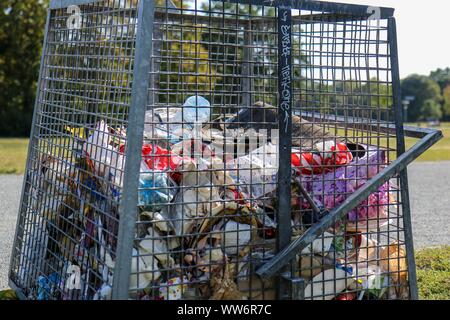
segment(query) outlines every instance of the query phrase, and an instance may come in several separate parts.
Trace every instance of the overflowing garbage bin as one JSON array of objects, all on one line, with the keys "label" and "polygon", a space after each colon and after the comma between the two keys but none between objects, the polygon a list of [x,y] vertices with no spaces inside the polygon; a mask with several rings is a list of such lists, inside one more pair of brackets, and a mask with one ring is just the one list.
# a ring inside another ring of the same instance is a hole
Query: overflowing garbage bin
[{"label": "overflowing garbage bin", "polygon": [[[50,4],[25,180],[11,262],[10,283],[22,298],[43,300],[64,299],[100,300],[107,299],[165,300],[248,299],[256,300],[279,299],[346,300],[417,298],[411,219],[406,166],[443,136],[439,131],[404,127],[400,97],[394,9],[316,1],[248,1],[52,0]],[[410,150],[405,150],[405,135],[420,139]]]}]

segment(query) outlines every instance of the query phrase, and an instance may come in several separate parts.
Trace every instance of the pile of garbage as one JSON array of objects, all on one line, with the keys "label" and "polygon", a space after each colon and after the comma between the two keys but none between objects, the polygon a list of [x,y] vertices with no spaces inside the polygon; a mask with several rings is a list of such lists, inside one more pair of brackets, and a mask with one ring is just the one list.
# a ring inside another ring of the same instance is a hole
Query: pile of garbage
[{"label": "pile of garbage", "polygon": [[[276,108],[261,102],[230,117],[211,120],[211,105],[204,97],[192,96],[179,108],[164,108],[151,110],[146,113],[138,198],[139,214],[137,218],[135,240],[131,264],[130,295],[136,299],[276,299],[273,283],[264,283],[254,275],[254,270],[274,255],[277,232],[277,172],[278,160]],[[33,173],[41,177],[42,185],[36,187],[33,205],[46,219],[47,238],[39,243],[44,248],[47,274],[38,275],[34,299],[110,299],[116,256],[119,210],[126,157],[126,128],[111,127],[104,121],[99,121],[91,131],[69,128],[74,140],[72,155],[74,162],[61,160],[50,155],[42,159]],[[383,246],[372,237],[382,227],[389,224],[389,209],[396,204],[391,183],[386,183],[297,256],[297,276],[307,279],[306,298],[348,300],[370,298],[405,298],[406,272],[404,247],[397,243]],[[299,237],[321,217],[314,217],[313,205],[327,211],[338,206],[386,166],[386,152],[377,147],[358,145],[332,135],[323,127],[294,115],[293,120],[292,179],[292,239]],[[56,270],[65,269],[78,270],[79,280],[73,287]],[[43,207],[38,204],[46,192],[53,192],[52,205]],[[303,196],[304,191],[310,195],[309,200]]]}]

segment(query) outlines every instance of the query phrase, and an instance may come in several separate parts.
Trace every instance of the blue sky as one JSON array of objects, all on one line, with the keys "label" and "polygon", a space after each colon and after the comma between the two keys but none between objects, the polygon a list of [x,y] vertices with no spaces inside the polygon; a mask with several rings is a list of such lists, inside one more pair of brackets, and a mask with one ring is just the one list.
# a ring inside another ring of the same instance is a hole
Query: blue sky
[{"label": "blue sky", "polygon": [[415,73],[428,75],[433,69],[450,67],[450,0],[340,0],[336,0],[337,2],[392,7],[396,9],[395,15],[397,20],[400,67],[400,72],[402,77]]}]

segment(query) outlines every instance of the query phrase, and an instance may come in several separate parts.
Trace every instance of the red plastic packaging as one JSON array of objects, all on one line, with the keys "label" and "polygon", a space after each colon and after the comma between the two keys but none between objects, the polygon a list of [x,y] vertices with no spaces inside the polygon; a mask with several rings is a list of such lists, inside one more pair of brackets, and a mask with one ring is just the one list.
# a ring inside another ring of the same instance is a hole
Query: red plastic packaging
[{"label": "red plastic packaging", "polygon": [[333,171],[337,167],[349,164],[353,159],[352,154],[345,143],[335,143],[330,142],[323,145],[322,149],[314,152],[300,153],[292,153],[291,158],[291,163],[294,168],[304,175],[320,174]]}]

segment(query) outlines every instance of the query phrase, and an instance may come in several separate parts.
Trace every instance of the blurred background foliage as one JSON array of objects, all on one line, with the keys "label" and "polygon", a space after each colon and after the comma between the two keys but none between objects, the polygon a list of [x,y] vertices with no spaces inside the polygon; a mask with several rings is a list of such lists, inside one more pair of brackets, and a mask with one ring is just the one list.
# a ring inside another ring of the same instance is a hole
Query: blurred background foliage
[{"label": "blurred background foliage", "polygon": [[40,60],[46,17],[46,8],[49,0],[0,0],[0,136],[28,136],[31,125],[32,114],[39,69]]},{"label": "blurred background foliage", "polygon": [[[29,135],[34,104],[45,25],[48,0],[1,0],[0,5],[0,137],[23,137]],[[207,92],[228,90],[237,91],[241,83],[233,83],[233,77],[225,77],[221,75],[242,73],[242,65],[237,62],[242,60],[244,53],[242,49],[226,52],[228,46],[215,46],[210,44],[224,42],[219,34],[203,33],[201,25],[179,34],[170,34],[174,41],[163,43],[161,50],[162,57],[170,52],[174,62],[182,61],[182,63],[170,63],[162,61],[160,68],[167,71],[158,79],[161,92],[179,90],[183,97],[190,92]],[[309,111],[317,107],[333,113],[344,114],[346,107],[355,104],[366,106],[375,106],[390,109],[392,102],[388,97],[391,87],[380,85],[375,79],[364,84],[358,84],[349,82],[321,83],[312,83],[302,77],[301,70],[294,68],[294,85],[298,88],[309,88],[305,100],[314,102],[303,106]],[[434,70],[430,75],[412,75],[402,80],[402,98],[410,100],[407,116],[409,122],[437,120],[450,121],[450,68]],[[204,2],[196,9],[207,10],[211,9],[218,14],[223,11],[248,15],[262,14],[254,11],[255,6],[241,5],[237,6],[229,3],[215,2]],[[271,52],[254,52],[253,67],[256,68],[268,58],[276,59]],[[275,83],[263,83],[271,80],[269,75],[266,79],[254,79],[255,96],[263,87],[275,87]],[[183,103],[178,96],[163,95],[159,99],[159,103]],[[213,62],[228,59],[236,61],[228,66]],[[295,64],[307,61],[308,57],[302,57],[298,55],[294,59]],[[189,9],[179,0],[172,1],[179,8]],[[103,63],[114,69],[120,60]],[[315,92],[332,92],[332,95],[315,95]],[[106,99],[115,92],[105,92],[102,98]],[[274,16],[275,12],[268,10],[263,15]],[[165,0],[157,0],[157,5],[165,6]],[[230,98],[229,104],[237,104],[236,98]],[[373,114],[369,117],[383,118],[383,115]],[[267,41],[271,39],[255,39],[251,41]],[[238,39],[228,39],[232,44]],[[299,49],[301,44],[293,43]],[[85,86],[94,85],[86,82]],[[258,62],[259,56],[262,60]]]}]

